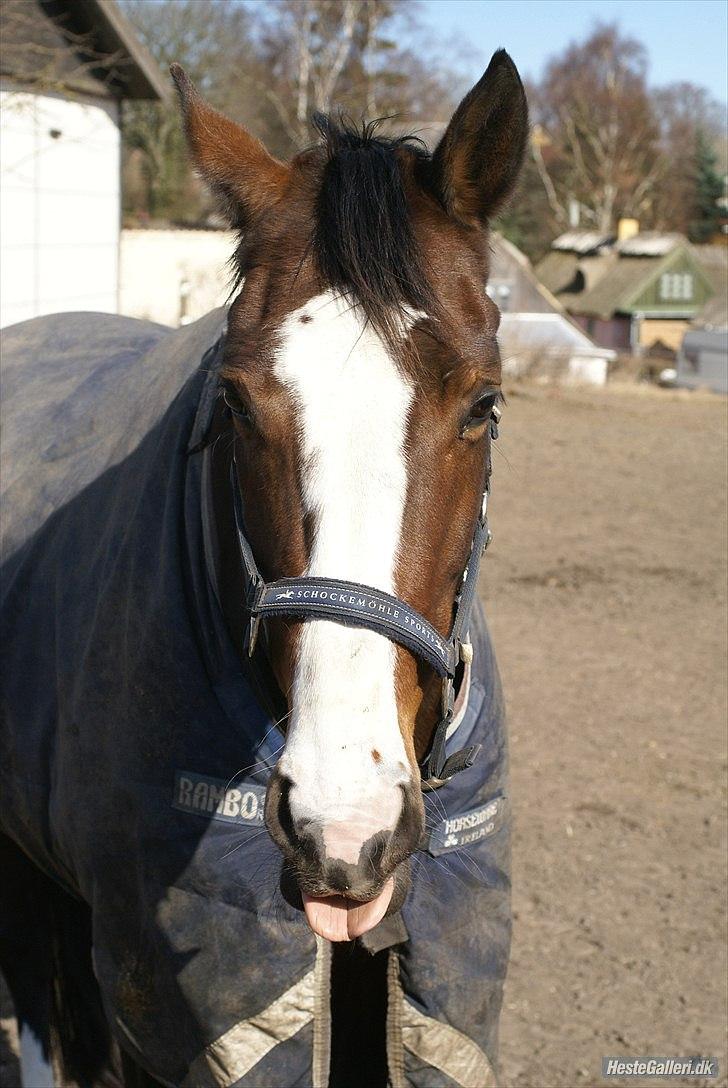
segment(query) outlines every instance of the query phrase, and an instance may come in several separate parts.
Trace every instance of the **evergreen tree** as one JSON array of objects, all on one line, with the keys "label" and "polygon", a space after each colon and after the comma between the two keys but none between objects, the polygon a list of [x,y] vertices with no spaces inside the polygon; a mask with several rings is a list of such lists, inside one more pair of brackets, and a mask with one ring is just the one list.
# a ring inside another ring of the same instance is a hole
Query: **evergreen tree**
[{"label": "evergreen tree", "polygon": [[694,156],[695,193],[692,218],[689,227],[690,240],[697,243],[708,242],[719,230],[722,210],[718,202],[723,195],[724,187],[723,179],[716,169],[717,158],[710,143],[702,131],[698,131]]}]

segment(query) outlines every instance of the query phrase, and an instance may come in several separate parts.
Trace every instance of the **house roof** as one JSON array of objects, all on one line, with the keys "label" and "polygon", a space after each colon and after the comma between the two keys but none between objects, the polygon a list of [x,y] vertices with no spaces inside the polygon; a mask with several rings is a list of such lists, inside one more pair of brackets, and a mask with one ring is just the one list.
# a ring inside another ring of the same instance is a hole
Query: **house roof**
[{"label": "house roof", "polygon": [[692,244],[691,249],[715,290],[724,295],[728,293],[728,246],[724,245],[698,244]]},{"label": "house roof", "polygon": [[132,26],[113,0],[4,0],[0,7],[0,26],[4,40],[0,73],[34,89],[66,90],[134,99],[164,99],[169,93],[169,85],[152,56],[138,38]]},{"label": "house roof", "polygon": [[693,245],[691,248],[716,293],[696,317],[695,324],[701,327],[720,329],[728,328],[728,245]]},{"label": "house roof", "polygon": [[559,251],[552,248],[537,265],[535,270],[538,277],[547,289],[555,295],[559,295],[573,283],[579,266],[579,256],[573,252]]},{"label": "house roof", "polygon": [[594,232],[573,231],[560,237],[536,268],[537,275],[570,313],[609,319],[614,313],[630,312],[636,297],[669,265],[678,249],[687,252],[713,288],[719,289],[717,283],[719,260],[712,256],[713,265],[708,269],[695,249],[715,249],[720,247],[691,247],[684,236],[678,233],[643,232],[621,242],[605,241],[596,246],[595,240],[601,237]]},{"label": "house roof", "polygon": [[645,257],[661,257],[666,255],[678,246],[686,243],[685,236],[677,232],[644,231],[616,243],[615,248],[622,256]]},{"label": "house roof", "polygon": [[520,273],[551,310],[565,315],[565,310],[562,304],[543,281],[537,276],[529,259],[520,249],[498,232],[494,231],[490,236],[491,253],[492,255],[490,272],[491,278],[496,278],[507,271],[505,258],[510,257],[518,266]]},{"label": "house roof", "polygon": [[578,230],[574,229],[563,234],[552,242],[552,250],[563,251],[585,255],[613,242],[615,236],[610,233],[595,231]]},{"label": "house roof", "polygon": [[581,257],[573,253],[558,253],[548,254],[538,266],[537,273],[566,309],[571,309],[572,299],[585,297],[614,267],[618,261],[618,255],[612,250],[608,249]]},{"label": "house roof", "polygon": [[577,293],[562,293],[560,297],[564,305],[573,312],[608,318],[616,312],[622,312],[629,309],[631,299],[656,272],[658,263],[652,257],[632,257],[619,259],[613,257],[605,267],[603,273],[590,288]]}]

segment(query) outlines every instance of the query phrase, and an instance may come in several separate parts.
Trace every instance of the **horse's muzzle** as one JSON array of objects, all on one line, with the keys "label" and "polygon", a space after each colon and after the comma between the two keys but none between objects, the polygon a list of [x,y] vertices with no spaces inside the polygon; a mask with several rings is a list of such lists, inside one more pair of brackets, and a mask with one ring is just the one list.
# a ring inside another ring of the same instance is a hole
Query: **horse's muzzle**
[{"label": "horse's muzzle", "polygon": [[402,864],[418,846],[423,834],[424,814],[419,790],[402,787],[402,808],[394,830],[380,830],[352,849],[355,839],[348,838],[346,823],[324,825],[313,819],[295,822],[292,816],[289,797],[293,784],[290,779],[276,771],[271,777],[266,798],[265,819],[269,832],[295,873],[307,919],[313,930],[330,940],[347,940],[359,936],[375,926],[381,919],[399,908],[409,888],[409,867]]}]

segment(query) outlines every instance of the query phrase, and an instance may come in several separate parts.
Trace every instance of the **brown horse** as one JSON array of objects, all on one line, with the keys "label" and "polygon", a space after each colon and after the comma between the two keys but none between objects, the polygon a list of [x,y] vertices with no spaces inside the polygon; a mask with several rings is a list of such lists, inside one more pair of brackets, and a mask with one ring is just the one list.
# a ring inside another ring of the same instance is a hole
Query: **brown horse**
[{"label": "brown horse", "polygon": [[497,308],[487,295],[489,221],[514,189],[529,129],[523,88],[511,59],[502,50],[458,108],[432,156],[418,140],[318,117],[319,142],[286,165],[273,159],[256,139],[203,102],[179,66],[173,67],[193,159],[239,231],[231,309],[177,332],[107,315],[63,315],[25,323],[6,333],[10,421],[2,617],[7,663],[2,701],[0,868],[11,874],[0,898],[0,958],[14,995],[31,1083],[52,1083],[48,1055],[54,1033],[77,1083],[100,1082],[117,1039],[126,1085],[405,1087],[490,1087],[509,938],[505,736],[497,672],[480,612],[471,610],[487,528],[484,510],[500,372]]},{"label": "brown horse", "polygon": [[[415,139],[380,137],[374,124],[359,131],[319,117],[323,142],[284,164],[272,158],[258,141],[203,102],[180,67],[173,66],[192,156],[203,178],[223,199],[241,240],[235,258],[240,290],[231,306],[223,378],[233,418],[240,492],[264,499],[249,503],[245,528],[266,579],[302,575],[344,579],[380,589],[415,607],[443,636],[449,632],[484,488],[491,413],[500,387],[497,308],[485,292],[488,269],[487,224],[512,191],[523,157],[528,128],[524,92],[511,59],[502,50],[458,108],[432,158]],[[353,939],[400,906],[408,890],[405,864],[424,833],[420,767],[440,711],[439,677],[416,656],[370,631],[326,621],[270,623],[268,653],[279,687],[289,697],[285,748],[268,790],[265,822],[297,875],[311,929],[330,940]],[[237,585],[227,584],[224,601],[240,601]],[[240,629],[234,605],[228,605],[231,627]]]}]

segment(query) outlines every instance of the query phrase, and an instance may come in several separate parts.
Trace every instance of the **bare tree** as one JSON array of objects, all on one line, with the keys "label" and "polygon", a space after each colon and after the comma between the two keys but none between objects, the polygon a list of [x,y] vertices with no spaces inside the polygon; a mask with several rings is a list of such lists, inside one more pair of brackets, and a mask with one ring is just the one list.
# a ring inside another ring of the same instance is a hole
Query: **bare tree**
[{"label": "bare tree", "polygon": [[[258,76],[256,52],[251,40],[250,17],[246,8],[229,0],[163,0],[154,4],[144,0],[125,0],[122,6],[141,39],[164,71],[173,62],[181,62],[206,97],[236,120],[253,128],[262,127],[253,83]],[[199,218],[201,210],[209,212],[212,208],[201,187],[191,178],[176,100],[172,95],[168,102],[155,104],[130,102],[125,105],[123,129],[126,168],[125,207],[127,212],[144,211],[152,216],[186,220]]]},{"label": "bare tree", "polygon": [[[256,89],[271,104],[284,154],[302,147],[310,140],[310,118],[314,111],[328,113],[338,106],[355,118],[399,115],[408,121],[445,119],[463,88],[462,78],[454,70],[452,54],[446,62],[433,60],[434,51],[424,42],[417,19],[417,7],[408,0],[280,0],[266,9],[262,38],[263,72]],[[402,44],[405,39],[414,46],[408,49]]]},{"label": "bare tree", "polygon": [[634,39],[622,37],[615,25],[601,25],[582,43],[569,45],[565,52],[552,60],[539,87],[534,113],[540,126],[532,143],[534,160],[556,220],[563,225],[569,221],[569,203],[576,199],[586,220],[602,231],[609,231],[618,215],[639,215],[650,210],[655,189],[667,166],[659,144],[659,127],[646,85],[646,54],[643,46]]},{"label": "bare tree", "polygon": [[292,148],[303,146],[310,137],[310,117],[314,111],[329,113],[335,104],[354,103],[370,116],[375,115],[377,109],[375,56],[382,43],[378,30],[396,14],[397,4],[391,0],[281,0],[267,11],[264,49],[270,63],[258,88],[271,104]]},{"label": "bare tree", "polygon": [[287,136],[293,146],[301,147],[308,140],[310,115],[315,110],[328,111],[353,47],[356,27],[366,7],[364,0],[279,0],[267,24],[266,49],[273,68],[257,82],[257,87],[272,105]]},{"label": "bare tree", "polygon": [[[281,0],[254,10],[230,0],[122,0],[123,6],[148,49],[163,68],[173,61],[181,62],[207,99],[230,117],[251,129],[275,154],[286,158],[311,142],[311,118],[314,111],[333,112],[339,107],[354,118],[396,115],[413,128],[419,120],[446,120],[463,89],[463,79],[454,69],[452,51],[445,61],[429,46],[418,28],[416,4],[409,0]],[[124,128],[128,181],[125,208],[146,207],[150,214],[189,220],[199,215],[200,195],[189,180],[178,117],[173,103],[154,107],[132,105],[127,112]]]}]

